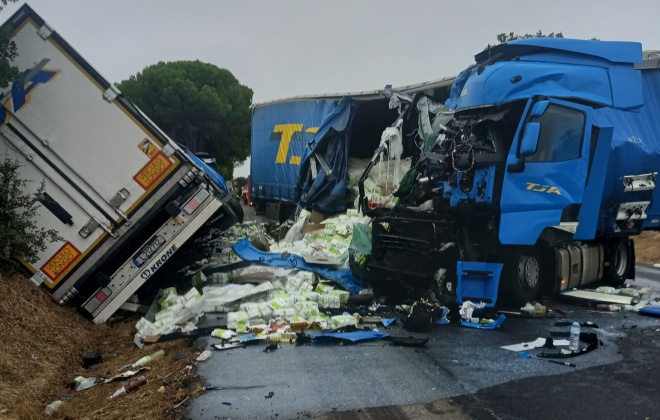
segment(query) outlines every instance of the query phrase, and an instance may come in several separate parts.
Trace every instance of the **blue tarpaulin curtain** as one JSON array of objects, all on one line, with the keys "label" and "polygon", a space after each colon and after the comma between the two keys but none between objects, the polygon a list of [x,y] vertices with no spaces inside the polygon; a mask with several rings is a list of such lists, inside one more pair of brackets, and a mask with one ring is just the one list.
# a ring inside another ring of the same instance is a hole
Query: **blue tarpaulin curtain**
[{"label": "blue tarpaulin curtain", "polygon": [[358,294],[362,288],[362,284],[361,280],[354,277],[350,269],[333,269],[307,263],[302,256],[294,255],[287,255],[260,251],[251,244],[247,237],[233,246],[233,248],[237,255],[244,260],[270,266],[291,269],[296,269],[314,272],[337,283],[353,294]]},{"label": "blue tarpaulin curtain", "polygon": [[251,145],[252,151],[250,175],[251,191],[254,198],[295,203],[297,202],[295,191],[300,166],[300,162],[307,145],[312,139],[324,120],[336,109],[339,100],[334,99],[326,100],[302,99],[298,101],[292,101],[258,106],[253,110],[252,123],[252,138]]},{"label": "blue tarpaulin curtain", "polygon": [[313,139],[308,143],[302,158],[296,191],[296,196],[300,205],[305,208],[311,208],[326,213],[337,213],[346,211],[346,200],[347,172],[350,136],[350,126],[357,106],[351,98],[343,97],[334,111],[325,118]]}]

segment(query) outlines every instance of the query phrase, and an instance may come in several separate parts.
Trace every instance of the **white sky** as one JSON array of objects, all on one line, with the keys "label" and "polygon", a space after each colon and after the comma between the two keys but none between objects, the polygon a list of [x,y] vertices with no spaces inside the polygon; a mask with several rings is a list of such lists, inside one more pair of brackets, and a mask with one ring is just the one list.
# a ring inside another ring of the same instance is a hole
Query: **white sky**
[{"label": "white sky", "polygon": [[[521,0],[410,0],[331,0],[325,2],[309,0],[32,0],[27,3],[58,32],[109,81],[118,82],[156,62],[198,59],[230,70],[241,83],[254,89],[254,103],[303,94],[375,90],[390,84],[398,86],[452,76],[473,62],[473,56],[487,45],[496,43],[495,35],[502,32],[533,33],[540,29],[545,33],[562,31],[565,37],[639,41],[645,49],[660,49],[660,0],[547,0],[543,1]],[[5,21],[25,0],[0,11],[0,20]],[[250,167],[246,164],[235,171],[235,176],[247,176]]]}]

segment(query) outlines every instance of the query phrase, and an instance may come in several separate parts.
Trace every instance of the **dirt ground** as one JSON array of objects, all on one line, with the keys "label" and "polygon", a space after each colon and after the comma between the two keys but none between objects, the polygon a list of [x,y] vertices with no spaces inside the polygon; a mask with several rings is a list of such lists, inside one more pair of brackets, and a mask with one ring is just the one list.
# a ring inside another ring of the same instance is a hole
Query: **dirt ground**
[{"label": "dirt ground", "polygon": [[[103,325],[95,325],[81,316],[73,309],[59,306],[27,279],[17,274],[1,274],[0,279],[0,409],[0,419],[40,419],[45,417],[44,408],[55,399],[70,398],[52,418],[85,419],[179,419],[187,401],[202,391],[202,386],[195,374],[194,361],[198,353],[180,341],[151,345],[139,350],[133,343],[134,326],[140,316],[133,316],[120,322]],[[117,375],[119,366],[129,364],[162,348],[166,356],[149,365],[152,369],[139,375],[146,376],[148,383],[135,393],[109,400],[109,396],[123,385],[131,381],[103,384],[78,392],[68,386],[76,376],[105,378]],[[101,352],[103,363],[92,369],[82,368],[82,355],[93,352]],[[182,360],[175,361],[174,356]]]},{"label": "dirt ground", "polygon": [[660,232],[655,232],[647,231],[634,238],[635,246],[636,262],[650,264],[660,264]]}]

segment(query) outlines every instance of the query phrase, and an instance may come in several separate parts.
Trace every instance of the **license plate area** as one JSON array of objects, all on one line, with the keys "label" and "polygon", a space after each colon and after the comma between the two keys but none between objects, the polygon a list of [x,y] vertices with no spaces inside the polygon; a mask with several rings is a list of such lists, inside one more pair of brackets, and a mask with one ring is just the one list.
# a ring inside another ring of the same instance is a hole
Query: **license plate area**
[{"label": "license plate area", "polygon": [[139,253],[134,257],[133,262],[136,267],[140,267],[161,247],[166,243],[165,239],[162,236],[158,235],[151,242],[141,249]]}]

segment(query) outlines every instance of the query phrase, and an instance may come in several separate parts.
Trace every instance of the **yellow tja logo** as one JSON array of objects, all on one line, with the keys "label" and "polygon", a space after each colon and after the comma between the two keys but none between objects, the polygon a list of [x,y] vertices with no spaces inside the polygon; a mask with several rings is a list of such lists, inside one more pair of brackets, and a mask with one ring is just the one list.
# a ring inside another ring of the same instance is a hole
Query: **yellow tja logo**
[{"label": "yellow tja logo", "polygon": [[[282,124],[280,125],[275,125],[273,131],[275,133],[281,133],[280,143],[276,157],[275,163],[286,163],[290,144],[292,139],[296,133],[303,133],[303,124]],[[288,163],[298,165],[300,164],[301,156],[291,156]],[[318,131],[318,127],[310,127],[305,129],[304,133],[314,134]]]},{"label": "yellow tja logo", "polygon": [[538,192],[553,193],[558,195],[562,195],[559,189],[555,187],[528,182],[526,183],[527,187],[527,190]]}]

